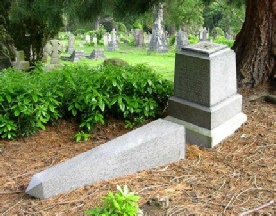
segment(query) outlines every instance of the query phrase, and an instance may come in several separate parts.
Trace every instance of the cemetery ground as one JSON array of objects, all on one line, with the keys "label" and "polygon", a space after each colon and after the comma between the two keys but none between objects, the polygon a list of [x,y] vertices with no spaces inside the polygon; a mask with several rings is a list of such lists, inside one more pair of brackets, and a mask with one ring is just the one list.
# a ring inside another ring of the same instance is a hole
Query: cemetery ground
[{"label": "cemetery ground", "polygon": [[[103,126],[98,126],[94,131],[89,141],[76,143],[73,138],[77,125],[73,122],[60,121],[54,126],[49,125],[46,129],[31,137],[11,141],[1,140],[0,165],[0,215],[84,215],[84,211],[102,204],[101,197],[111,191],[116,191],[116,185],[128,185],[131,190],[141,197],[139,204],[140,208],[149,215],[236,215],[252,210],[256,210],[260,207],[259,214],[266,215],[273,215],[276,211],[275,201],[276,185],[275,165],[276,145],[276,113],[275,104],[266,103],[263,96],[276,89],[266,86],[258,88],[249,90],[238,90],[243,96],[243,111],[248,117],[248,121],[231,136],[212,149],[199,149],[194,145],[187,143],[187,158],[175,163],[130,175],[86,186],[65,194],[44,200],[35,199],[25,194],[24,192],[32,176],[42,170],[90,149],[127,132],[123,122],[111,121]],[[162,199],[169,199],[168,207],[163,204]]]},{"label": "cemetery ground", "polygon": [[[104,55],[108,58],[118,58],[122,59],[132,65],[141,64],[147,65],[153,69],[158,73],[162,74],[163,77],[169,80],[173,81],[174,68],[175,56],[175,50],[171,49],[168,53],[148,53],[146,47],[138,47],[130,46],[127,44],[120,44],[119,50],[108,52],[103,45],[98,45],[97,47],[89,46],[79,47],[77,40],[76,43],[76,50],[84,50],[85,54],[89,56],[94,49],[104,49]],[[85,58],[76,63],[85,64],[91,66],[97,66],[103,63],[103,60],[90,60]],[[67,53],[63,53],[60,55],[68,57],[71,55]],[[67,61],[62,61],[62,64],[71,64],[71,62]]]}]

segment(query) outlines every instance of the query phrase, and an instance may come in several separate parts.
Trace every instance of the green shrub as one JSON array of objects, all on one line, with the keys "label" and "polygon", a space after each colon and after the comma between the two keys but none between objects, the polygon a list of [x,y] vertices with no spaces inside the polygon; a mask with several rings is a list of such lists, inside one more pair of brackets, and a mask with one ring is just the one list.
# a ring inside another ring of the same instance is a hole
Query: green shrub
[{"label": "green shrub", "polygon": [[31,74],[17,71],[12,69],[8,69],[1,74],[0,81],[1,88],[0,91],[0,136],[3,138],[7,138],[11,139],[20,136],[28,136],[35,133],[39,129],[45,129],[45,124],[60,117],[59,110],[63,96],[62,91],[63,86],[59,86],[58,76],[57,78],[51,77],[51,72],[45,77],[46,73],[39,73]]},{"label": "green shrub", "polygon": [[188,40],[190,44],[194,44],[199,42],[199,40],[198,36],[193,35],[189,35],[188,38]]},{"label": "green shrub", "polygon": [[116,23],[118,28],[118,32],[123,32],[124,34],[127,30],[127,29],[124,23],[120,22],[118,22]]},{"label": "green shrub", "polygon": [[217,34],[219,36],[224,36],[224,32],[220,27],[216,27],[212,30],[211,34],[213,35]]},{"label": "green shrub", "polygon": [[138,211],[139,211],[139,207],[137,203],[140,198],[139,196],[134,195],[134,193],[129,191],[128,187],[125,185],[123,189],[119,186],[117,186],[118,193],[114,194],[110,191],[107,196],[105,196],[102,198],[105,204],[103,207],[96,208],[89,210],[85,211],[85,215],[102,216],[133,216],[137,215]]},{"label": "green shrub", "polygon": [[104,37],[103,36],[106,32],[106,30],[103,25],[100,24],[100,26],[98,30],[95,30],[86,32],[86,34],[89,34],[92,38],[95,34],[96,35],[98,40],[100,40]]},{"label": "green shrub", "polygon": [[124,119],[129,127],[150,118],[160,117],[163,111],[166,106],[168,97],[172,94],[172,82],[163,79],[149,68],[143,65],[129,66],[116,66],[109,64],[98,68],[90,68],[84,65],[68,65],[62,68],[51,71],[47,73],[43,72],[40,65],[31,73],[20,72],[13,69],[4,70],[0,75],[0,85],[2,86],[0,90],[0,137],[11,139],[20,136],[28,136],[33,134],[37,131],[45,128],[46,124],[53,122],[60,118],[76,118],[82,131],[76,134],[75,139],[79,141],[87,139],[86,133],[92,130],[93,126],[98,123],[103,123],[110,118]]},{"label": "green shrub", "polygon": [[77,29],[72,33],[75,35],[81,34],[84,35],[86,31],[85,29]]},{"label": "green shrub", "polygon": [[143,30],[143,28],[142,21],[139,19],[138,19],[134,22],[133,27],[133,29],[139,29]]},{"label": "green shrub", "polygon": [[174,36],[176,35],[172,35],[169,39],[169,46],[174,46],[176,37]]},{"label": "green shrub", "polygon": [[125,60],[118,58],[108,58],[110,59],[105,59],[103,64],[106,66],[108,65],[119,66],[124,66],[122,67],[126,66],[130,66],[129,65]]},{"label": "green shrub", "polygon": [[234,40],[227,40],[224,36],[220,36],[216,39],[212,41],[215,43],[222,44],[229,46],[227,47],[232,47],[234,43]]}]

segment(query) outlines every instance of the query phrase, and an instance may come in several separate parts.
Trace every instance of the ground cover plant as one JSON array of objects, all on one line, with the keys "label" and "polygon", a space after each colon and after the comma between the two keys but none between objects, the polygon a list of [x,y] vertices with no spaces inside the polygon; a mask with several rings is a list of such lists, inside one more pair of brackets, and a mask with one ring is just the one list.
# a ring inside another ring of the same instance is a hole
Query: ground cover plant
[{"label": "ground cover plant", "polygon": [[100,216],[133,216],[137,215],[137,214],[139,210],[138,201],[140,197],[135,195],[134,192],[130,192],[128,187],[125,184],[123,188],[118,185],[117,186],[117,193],[114,194],[113,192],[109,191],[107,196],[103,196],[102,198],[105,204],[102,207],[94,208],[90,210],[85,211],[86,216],[87,215]]},{"label": "ground cover plant", "polygon": [[[142,122],[149,118],[153,118],[161,116],[164,109],[165,109],[168,97],[172,94],[172,83],[155,73],[148,67],[141,65],[122,67],[110,65],[93,68],[83,65],[68,65],[63,68],[55,70],[45,73],[39,68],[32,73],[25,73],[12,70],[12,69],[2,72],[0,76],[0,83],[3,87],[0,91],[0,137],[11,139],[16,137],[32,135],[40,129],[45,129],[46,124],[51,123],[55,123],[57,119],[64,118],[68,119],[75,118],[83,132],[90,132],[95,124],[102,123],[111,118],[124,119],[129,127]],[[85,134],[81,132],[76,140],[80,141],[82,136],[85,138]]]}]

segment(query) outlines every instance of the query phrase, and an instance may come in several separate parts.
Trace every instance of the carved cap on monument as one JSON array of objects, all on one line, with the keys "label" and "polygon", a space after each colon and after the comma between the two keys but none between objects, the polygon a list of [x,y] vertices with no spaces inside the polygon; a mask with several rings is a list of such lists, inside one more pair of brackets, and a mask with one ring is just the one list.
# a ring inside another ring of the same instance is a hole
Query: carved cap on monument
[{"label": "carved cap on monument", "polygon": [[210,42],[207,41],[203,41],[196,44],[189,45],[183,48],[182,47],[182,52],[184,52],[188,54],[199,53],[203,55],[204,56],[209,57],[210,55],[223,50],[228,49],[229,49],[227,45],[223,45]]}]

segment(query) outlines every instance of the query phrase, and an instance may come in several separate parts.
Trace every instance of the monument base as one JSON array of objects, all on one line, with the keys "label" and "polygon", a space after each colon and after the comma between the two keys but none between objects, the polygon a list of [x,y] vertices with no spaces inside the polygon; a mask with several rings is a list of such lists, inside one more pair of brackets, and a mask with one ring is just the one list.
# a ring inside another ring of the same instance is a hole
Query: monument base
[{"label": "monument base", "polygon": [[209,107],[194,103],[184,99],[173,96],[169,98],[169,115],[176,118],[207,129],[212,130],[239,113],[242,112],[242,96],[238,94],[235,94],[230,97],[226,99],[215,105]]},{"label": "monument base", "polygon": [[177,119],[171,116],[166,117],[165,120],[167,120],[184,126],[186,130],[185,135],[186,133],[186,142],[193,144],[196,144],[200,147],[207,148],[211,148],[218,144],[227,137],[231,135],[247,120],[247,116],[245,114],[241,112],[241,113],[237,114],[230,119],[226,121],[222,124],[217,127],[210,130],[187,122],[182,120]]}]

